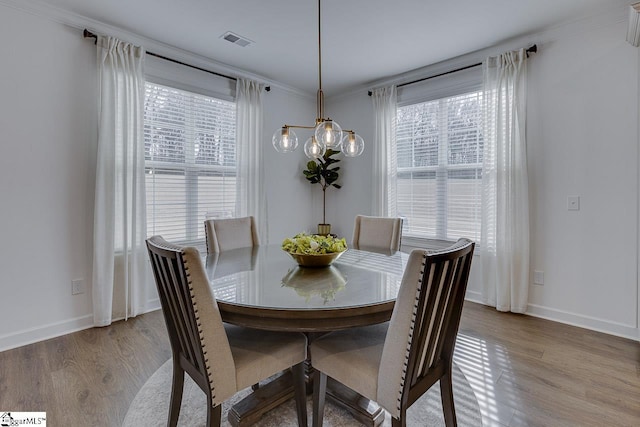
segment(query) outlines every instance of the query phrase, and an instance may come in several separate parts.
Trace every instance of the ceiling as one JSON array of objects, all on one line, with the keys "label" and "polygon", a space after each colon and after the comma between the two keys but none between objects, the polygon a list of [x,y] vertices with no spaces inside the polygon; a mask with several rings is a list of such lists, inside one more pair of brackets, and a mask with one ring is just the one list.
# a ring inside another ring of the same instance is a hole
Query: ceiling
[{"label": "ceiling", "polygon": [[[538,32],[567,22],[602,13],[606,10],[633,2],[621,0],[375,0],[322,0],[322,83],[325,94],[329,96],[347,88],[364,84],[497,44],[508,39]],[[47,0],[48,4],[164,43],[314,94],[318,86],[317,0]],[[228,30],[255,42],[245,48],[220,38]]]}]

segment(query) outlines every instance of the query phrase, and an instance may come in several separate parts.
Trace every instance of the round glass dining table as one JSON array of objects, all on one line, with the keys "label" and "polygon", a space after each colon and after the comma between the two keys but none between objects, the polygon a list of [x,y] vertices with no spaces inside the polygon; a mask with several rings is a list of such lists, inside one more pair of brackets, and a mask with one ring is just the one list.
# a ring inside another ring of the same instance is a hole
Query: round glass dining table
[{"label": "round glass dining table", "polygon": [[[314,335],[336,330],[385,322],[390,319],[409,254],[375,249],[348,249],[328,267],[301,267],[278,244],[245,248],[211,254],[206,257],[206,269],[223,321],[241,326],[267,330],[305,332],[310,339]],[[251,426],[267,411],[294,396],[290,375],[284,375],[256,389],[241,402],[229,409],[228,420],[233,427]],[[379,426],[384,419],[384,411],[374,403],[329,378],[327,394],[330,399],[349,410],[365,426]]]},{"label": "round glass dining table", "polygon": [[390,318],[408,257],[407,253],[384,251],[373,249],[348,249],[329,267],[300,267],[278,244],[245,248],[211,254],[206,257],[206,267],[212,290],[216,298],[223,320],[229,323],[266,330],[312,332],[324,332],[384,322]]}]

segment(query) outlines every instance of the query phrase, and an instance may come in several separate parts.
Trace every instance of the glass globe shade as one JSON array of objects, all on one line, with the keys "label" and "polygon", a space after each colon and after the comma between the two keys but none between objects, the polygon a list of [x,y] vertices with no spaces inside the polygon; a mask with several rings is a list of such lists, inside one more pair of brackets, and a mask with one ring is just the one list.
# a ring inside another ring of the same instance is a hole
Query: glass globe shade
[{"label": "glass globe shade", "polygon": [[306,142],[304,146],[304,150],[305,154],[308,158],[313,159],[321,158],[325,154],[326,150],[326,145],[316,140],[315,136],[311,136]]},{"label": "glass globe shade", "polygon": [[364,150],[364,142],[363,138],[358,135],[354,133],[346,133],[342,141],[342,151],[345,156],[350,157],[354,157],[358,156],[362,154]]},{"label": "glass globe shade", "polygon": [[293,152],[298,146],[298,137],[292,129],[283,127],[283,128],[276,130],[272,138],[272,143],[276,151],[283,153]]},{"label": "glass globe shade", "polygon": [[339,151],[342,140],[342,130],[339,124],[331,120],[327,120],[318,124],[315,129],[315,137],[317,141],[324,143],[327,149],[331,149]]}]

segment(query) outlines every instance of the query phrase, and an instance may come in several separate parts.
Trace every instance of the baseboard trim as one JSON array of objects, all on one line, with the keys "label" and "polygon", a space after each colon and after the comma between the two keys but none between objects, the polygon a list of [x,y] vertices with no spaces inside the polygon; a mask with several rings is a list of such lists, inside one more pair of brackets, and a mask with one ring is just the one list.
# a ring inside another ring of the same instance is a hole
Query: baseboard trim
[{"label": "baseboard trim", "polygon": [[93,327],[93,314],[87,315],[53,323],[45,326],[28,329],[0,336],[0,352],[12,349],[42,341]]},{"label": "baseboard trim", "polygon": [[465,300],[468,301],[476,303],[483,304],[481,300],[481,293],[476,291],[474,291],[467,289],[465,296]]},{"label": "baseboard trim", "polygon": [[[0,336],[0,352],[13,349],[38,342],[43,341],[94,327],[93,314],[89,314],[84,316],[53,323],[43,326],[20,331]],[[151,312],[161,308],[159,298],[155,298],[147,301],[145,313]],[[125,318],[113,318],[112,323],[123,319]]]},{"label": "baseboard trim", "polygon": [[159,298],[154,298],[156,299],[149,300],[147,303],[146,308],[146,312],[149,312],[157,310],[161,308]]},{"label": "baseboard trim", "polygon": [[528,304],[526,315],[545,319],[587,329],[637,341],[640,341],[640,329],[633,326],[601,319],[589,316],[586,316],[562,310],[555,309],[534,304]]},{"label": "baseboard trim", "polygon": [[[640,342],[640,329],[633,326],[569,312],[533,304],[528,304],[527,308],[526,315],[591,330]],[[486,305],[481,299],[481,292],[467,290],[465,300],[479,304]]]}]

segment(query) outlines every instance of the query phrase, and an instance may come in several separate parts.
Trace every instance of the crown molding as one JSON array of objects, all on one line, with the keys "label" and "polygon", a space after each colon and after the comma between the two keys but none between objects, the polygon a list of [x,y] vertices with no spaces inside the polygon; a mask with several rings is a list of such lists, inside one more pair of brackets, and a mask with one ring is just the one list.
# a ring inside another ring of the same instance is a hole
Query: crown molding
[{"label": "crown molding", "polygon": [[[268,79],[263,76],[245,71],[201,55],[160,42],[106,23],[101,22],[78,14],[72,13],[38,0],[0,0],[0,4],[56,23],[81,30],[86,28],[95,33],[110,35],[143,47],[147,50],[185,63],[223,74],[241,78],[251,79],[289,93],[307,98],[312,97],[308,93],[280,82]],[[81,32],[78,37],[82,37]]]}]

